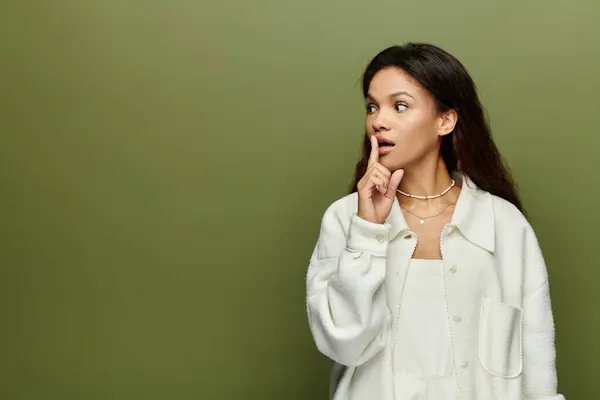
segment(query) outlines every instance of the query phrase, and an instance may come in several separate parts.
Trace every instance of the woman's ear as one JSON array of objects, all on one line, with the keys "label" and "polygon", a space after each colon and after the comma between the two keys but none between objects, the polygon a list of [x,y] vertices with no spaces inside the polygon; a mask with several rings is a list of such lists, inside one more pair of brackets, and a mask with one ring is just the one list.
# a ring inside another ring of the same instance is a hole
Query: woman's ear
[{"label": "woman's ear", "polygon": [[456,125],[458,118],[458,113],[454,110],[449,110],[444,112],[440,116],[440,123],[438,132],[439,136],[444,136],[452,132]]}]

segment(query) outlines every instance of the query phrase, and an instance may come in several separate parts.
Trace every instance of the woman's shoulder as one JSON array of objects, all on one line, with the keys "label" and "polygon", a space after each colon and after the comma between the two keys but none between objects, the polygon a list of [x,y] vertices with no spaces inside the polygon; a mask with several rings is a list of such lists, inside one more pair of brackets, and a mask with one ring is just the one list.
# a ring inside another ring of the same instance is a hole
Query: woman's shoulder
[{"label": "woman's shoulder", "polygon": [[503,222],[509,224],[521,226],[525,225],[528,223],[527,219],[521,210],[518,209],[514,204],[510,202],[505,199],[495,195],[490,194],[492,200],[495,218],[499,222]]},{"label": "woman's shoulder", "polygon": [[325,220],[333,218],[340,220],[350,220],[351,216],[357,211],[358,207],[358,195],[356,191],[352,193],[337,199],[331,203],[326,209],[324,213],[323,218]]},{"label": "woman's shoulder", "polygon": [[516,238],[520,238],[524,236],[530,236],[535,237],[535,232],[530,222],[523,212],[512,203],[504,199],[494,195],[491,195],[493,205],[496,234],[503,236],[512,236]]}]

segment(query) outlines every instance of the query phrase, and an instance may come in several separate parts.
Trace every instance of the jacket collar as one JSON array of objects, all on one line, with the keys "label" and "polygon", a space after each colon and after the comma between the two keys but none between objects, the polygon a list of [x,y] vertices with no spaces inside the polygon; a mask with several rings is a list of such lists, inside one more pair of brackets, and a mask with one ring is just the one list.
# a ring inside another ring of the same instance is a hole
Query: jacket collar
[{"label": "jacket collar", "polygon": [[[452,176],[456,181],[458,185],[462,187],[458,198],[453,216],[450,224],[458,229],[465,238],[480,247],[490,252],[494,252],[495,248],[495,230],[493,200],[491,194],[478,188],[466,175],[455,171]],[[392,239],[402,233],[410,230],[397,199],[395,199],[391,212],[385,223],[390,226],[390,238]]]}]

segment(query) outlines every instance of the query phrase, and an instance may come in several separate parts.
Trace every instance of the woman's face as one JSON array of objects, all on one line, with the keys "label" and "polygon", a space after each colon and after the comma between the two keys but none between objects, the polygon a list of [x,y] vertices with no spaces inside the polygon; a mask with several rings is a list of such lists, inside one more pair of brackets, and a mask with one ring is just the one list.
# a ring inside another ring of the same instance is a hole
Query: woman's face
[{"label": "woman's face", "polygon": [[391,67],[381,70],[371,80],[366,101],[366,131],[369,137],[375,135],[379,142],[380,163],[391,171],[409,168],[429,158],[436,160],[439,156],[439,146],[441,137],[454,129],[456,113],[452,112],[444,113],[439,113],[431,95],[408,75],[398,68]]}]

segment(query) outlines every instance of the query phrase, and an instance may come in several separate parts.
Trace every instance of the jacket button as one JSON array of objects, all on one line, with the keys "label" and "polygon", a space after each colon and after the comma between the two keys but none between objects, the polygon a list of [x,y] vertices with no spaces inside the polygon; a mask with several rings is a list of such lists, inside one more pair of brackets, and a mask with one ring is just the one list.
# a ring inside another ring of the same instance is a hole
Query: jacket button
[{"label": "jacket button", "polygon": [[467,359],[463,359],[460,363],[460,366],[463,368],[467,368],[468,366],[468,361]]},{"label": "jacket button", "polygon": [[453,318],[454,321],[456,322],[460,322],[462,321],[462,317],[459,315],[455,315]]},{"label": "jacket button", "polygon": [[456,265],[452,265],[449,269],[450,272],[454,274],[455,273],[457,272],[457,268]]},{"label": "jacket button", "polygon": [[382,235],[379,235],[375,236],[375,239],[380,243],[382,243],[384,240],[384,236]]}]

